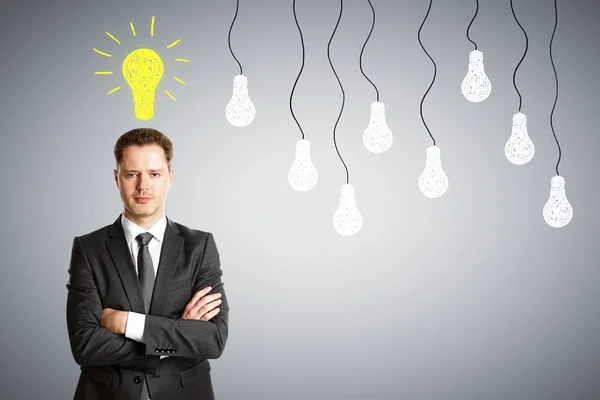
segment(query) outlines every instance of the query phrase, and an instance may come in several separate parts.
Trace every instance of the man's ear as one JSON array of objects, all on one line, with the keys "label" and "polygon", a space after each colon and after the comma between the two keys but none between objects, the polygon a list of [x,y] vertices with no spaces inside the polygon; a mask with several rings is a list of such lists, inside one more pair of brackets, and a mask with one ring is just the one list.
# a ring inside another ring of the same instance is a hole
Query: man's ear
[{"label": "man's ear", "polygon": [[114,176],[115,182],[117,185],[118,188],[118,170],[116,169],[114,169]]}]

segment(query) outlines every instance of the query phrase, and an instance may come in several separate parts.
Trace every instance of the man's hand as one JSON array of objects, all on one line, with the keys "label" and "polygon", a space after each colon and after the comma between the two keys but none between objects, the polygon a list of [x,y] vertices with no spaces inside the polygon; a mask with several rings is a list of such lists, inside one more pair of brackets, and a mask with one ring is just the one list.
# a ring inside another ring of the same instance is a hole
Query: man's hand
[{"label": "man's hand", "polygon": [[101,321],[101,326],[110,331],[116,334],[125,334],[128,315],[127,311],[116,310],[109,308],[104,308],[102,312]]},{"label": "man's hand", "polygon": [[182,315],[181,318],[207,321],[216,316],[221,309],[216,308],[222,301],[220,298],[222,293],[215,293],[211,295],[204,296],[212,290],[212,287],[207,287],[196,292],[186,306]]}]

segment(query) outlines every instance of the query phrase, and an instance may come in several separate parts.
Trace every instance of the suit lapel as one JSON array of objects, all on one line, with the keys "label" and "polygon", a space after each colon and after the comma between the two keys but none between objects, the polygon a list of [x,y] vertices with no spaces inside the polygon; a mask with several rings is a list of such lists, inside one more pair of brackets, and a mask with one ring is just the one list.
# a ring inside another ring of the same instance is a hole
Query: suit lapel
[{"label": "suit lapel", "polygon": [[183,244],[185,239],[179,234],[179,230],[173,222],[167,218],[167,225],[162,245],[160,259],[151,302],[150,314],[155,315],[162,315],[163,311],[168,295],[168,291],[176,270],[179,258],[182,252]]},{"label": "suit lapel", "polygon": [[[107,248],[119,275],[126,292],[132,312],[146,314],[140,285],[126,240],[121,222],[120,215],[110,229],[110,237],[106,242]],[[160,259],[155,282],[149,315],[161,315],[168,296],[168,290],[173,278],[185,239],[179,234],[179,230],[173,222],[167,218],[167,225],[161,249]]]},{"label": "suit lapel", "polygon": [[145,309],[141,290],[130,251],[128,247],[121,222],[120,215],[111,227],[109,233],[110,237],[106,242],[109,254],[112,259],[126,292],[130,305],[131,311],[143,314],[145,314]]}]

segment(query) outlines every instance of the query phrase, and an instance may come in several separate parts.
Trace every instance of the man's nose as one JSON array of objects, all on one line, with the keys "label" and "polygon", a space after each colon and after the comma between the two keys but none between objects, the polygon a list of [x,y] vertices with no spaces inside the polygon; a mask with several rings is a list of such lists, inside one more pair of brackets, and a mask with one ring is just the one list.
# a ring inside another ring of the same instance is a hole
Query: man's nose
[{"label": "man's nose", "polygon": [[142,172],[139,176],[138,185],[139,190],[147,189],[149,186],[149,179],[150,179],[149,175],[147,175],[143,173]]}]

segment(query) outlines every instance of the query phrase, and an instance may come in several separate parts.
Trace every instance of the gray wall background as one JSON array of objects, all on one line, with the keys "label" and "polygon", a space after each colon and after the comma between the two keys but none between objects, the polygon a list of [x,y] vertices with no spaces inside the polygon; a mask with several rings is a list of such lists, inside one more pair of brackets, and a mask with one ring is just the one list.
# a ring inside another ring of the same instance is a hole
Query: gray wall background
[{"label": "gray wall background", "polygon": [[[435,1],[421,37],[438,66],[438,77],[424,104],[425,117],[437,141],[451,186],[444,196],[433,201],[420,194],[417,183],[431,141],[419,117],[419,103],[432,78],[433,67],[417,42],[417,30],[428,7],[427,0],[374,1],[378,21],[363,58],[364,70],[379,87],[395,142],[389,152],[374,156],[363,147],[362,137],[376,93],[359,72],[358,57],[372,20],[367,1],[345,0],[343,19],[332,44],[332,59],[346,91],[346,107],[337,131],[338,146],[350,170],[364,224],[358,235],[343,238],[334,231],[331,221],[346,174],[333,146],[332,131],[341,103],[341,93],[327,60],[326,47],[339,12],[339,1],[298,0],[297,13],[306,41],[306,64],[294,98],[295,111],[305,131],[320,178],[314,190],[300,194],[286,180],[300,134],[289,112],[289,94],[301,64],[300,40],[293,18],[291,1],[242,1],[231,44],[243,67],[258,114],[251,125],[240,130],[227,123],[224,112],[238,68],[226,45],[236,1],[21,1],[4,4],[0,17],[1,38],[0,115],[2,138],[2,330],[3,358],[0,389],[2,399],[71,399],[79,373],[69,349],[65,318],[67,272],[73,238],[113,222],[122,208],[113,177],[113,145],[120,134],[136,126],[155,127],[170,136],[175,146],[175,180],[167,201],[166,214],[177,222],[214,233],[222,259],[223,277],[231,308],[229,341],[223,357],[211,362],[217,399],[512,399],[600,399],[600,345],[598,216],[598,64],[599,10],[594,1],[559,1],[559,23],[553,47],[561,91],[553,121],[564,153],[560,167],[575,216],[562,230],[549,227],[541,218],[558,154],[549,121],[555,91],[548,46],[554,22],[553,1],[514,0],[516,11],[529,36],[531,47],[516,77],[536,154],[530,163],[519,168],[507,162],[503,151],[519,101],[512,83],[512,73],[524,50],[524,36],[513,19],[508,1],[483,0],[470,34],[484,54],[485,67],[494,89],[485,102],[474,105],[463,98],[460,89],[472,47],[464,34],[475,9],[474,0]],[[155,117],[145,123],[134,118],[132,96],[119,72],[125,54],[144,45],[160,52],[166,72],[157,90]],[[93,52],[93,46],[115,55],[109,59]],[[155,37],[149,37],[151,16],[156,15]],[[114,76],[94,76],[96,70],[115,70]],[[106,30],[121,40],[120,47],[104,34]],[[164,47],[179,37],[181,43],[169,51]],[[174,57],[190,58],[190,64],[173,62]],[[128,22],[134,22],[138,37],[132,37]],[[123,89],[109,96],[105,93],[119,84]],[[187,81],[185,86],[173,81],[173,74]],[[174,102],[163,93],[166,88],[178,99]]]}]

